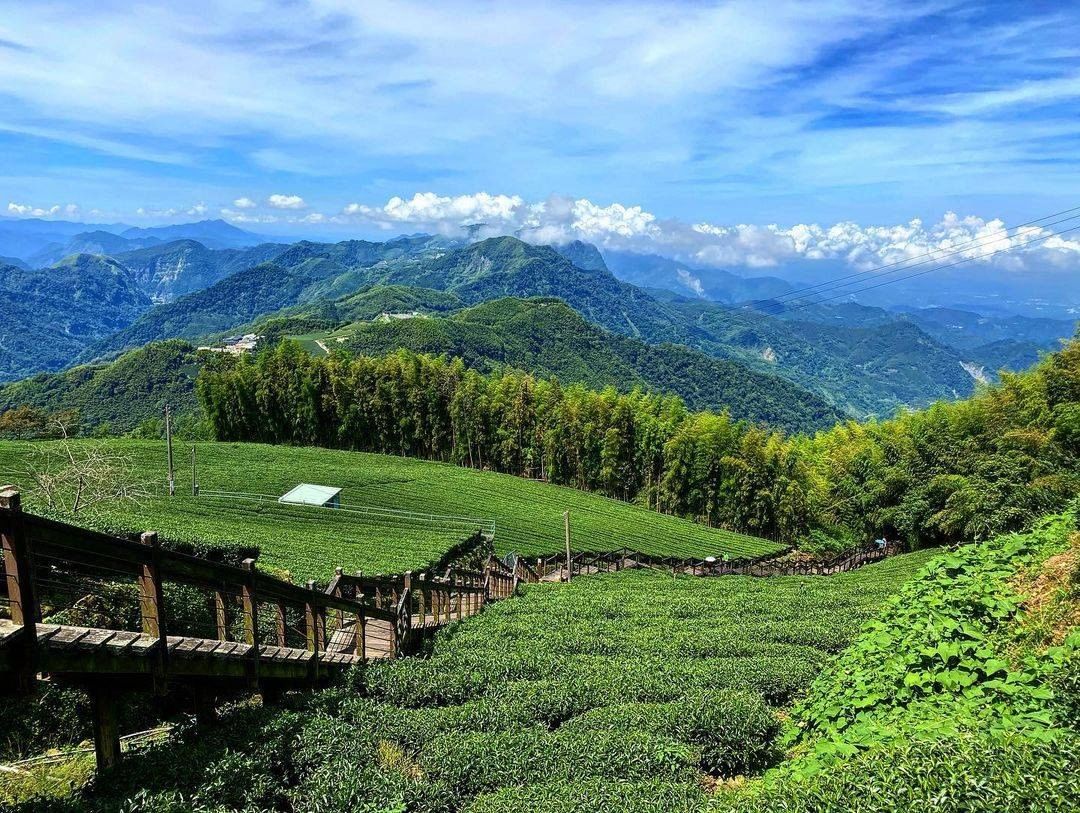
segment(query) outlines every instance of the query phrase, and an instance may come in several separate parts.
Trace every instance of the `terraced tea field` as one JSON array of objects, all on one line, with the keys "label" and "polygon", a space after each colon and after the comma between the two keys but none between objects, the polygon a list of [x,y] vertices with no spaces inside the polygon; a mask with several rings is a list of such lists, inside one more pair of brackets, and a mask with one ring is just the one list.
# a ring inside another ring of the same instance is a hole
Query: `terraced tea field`
[{"label": "terraced tea field", "polygon": [[199,808],[211,801],[230,809],[317,809],[306,803],[317,797],[320,810],[501,811],[596,810],[639,811],[700,809],[706,799],[702,778],[756,773],[778,760],[779,709],[801,694],[887,598],[934,554],[921,551],[830,578],[675,577],[653,571],[632,571],[527,587],[521,597],[500,603],[438,636],[432,656],[374,664],[334,690],[291,698],[289,709],[240,709],[212,732],[153,749],[122,764],[85,810],[118,808],[134,786],[144,788],[140,810]]},{"label": "terraced tea field", "polygon": [[[151,495],[135,503],[121,503],[80,515],[80,523],[110,531],[156,530],[165,538],[178,541],[259,546],[260,563],[290,571],[297,579],[327,579],[335,566],[374,573],[423,568],[468,536],[470,528],[495,526],[497,551],[535,556],[559,551],[563,545],[562,511],[571,511],[574,551],[602,551],[627,547],[654,555],[687,557],[763,555],[779,548],[769,541],[710,528],[600,496],[504,475],[405,458],[341,451],[248,444],[197,443],[198,479],[203,492],[238,492],[276,497],[303,481],[342,488],[342,505],[369,513],[278,505],[274,500],[213,496],[191,497],[188,446],[176,444],[177,497],[165,497],[165,446],[159,441],[101,440],[111,450],[131,457],[137,479]],[[0,480],[17,483],[26,491],[26,508],[38,508],[26,474],[26,462],[37,445],[25,442],[0,442]],[[394,511],[439,515],[434,519],[396,515]]]}]

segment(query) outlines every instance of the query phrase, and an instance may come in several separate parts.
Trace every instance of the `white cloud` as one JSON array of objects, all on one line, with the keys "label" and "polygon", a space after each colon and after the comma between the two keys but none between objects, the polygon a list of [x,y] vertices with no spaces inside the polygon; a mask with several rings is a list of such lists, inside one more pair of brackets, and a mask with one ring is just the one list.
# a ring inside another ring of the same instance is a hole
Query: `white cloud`
[{"label": "white cloud", "polygon": [[247,197],[239,197],[232,202],[234,206],[239,209],[249,209],[256,208],[257,205],[255,201]]},{"label": "white cloud", "polygon": [[69,216],[74,216],[79,214],[79,207],[74,204],[67,204],[66,206],[54,205],[47,208],[13,202],[9,202],[7,208],[9,213],[18,217],[26,217],[43,218],[56,216],[62,212]]},{"label": "white cloud", "polygon": [[205,203],[199,202],[186,210],[186,215],[203,217],[209,210]]},{"label": "white cloud", "polygon": [[[486,237],[511,233],[536,244],[560,244],[575,240],[589,241],[605,248],[658,254],[702,267],[768,268],[795,261],[836,261],[860,271],[912,259],[955,262],[959,258],[1023,267],[1023,257],[1038,251],[1039,259],[1054,262],[1080,262],[1080,240],[1049,236],[1054,229],[1009,229],[1004,221],[946,212],[940,221],[928,225],[917,219],[894,225],[861,225],[850,220],[828,225],[804,223],[794,225],[689,223],[660,219],[640,206],[617,203],[601,205],[584,198],[554,197],[531,203],[516,195],[482,193],[450,197],[422,191],[407,199],[395,196],[381,206],[351,203],[332,221],[376,225],[384,229],[413,229],[460,236]],[[701,283],[689,274],[684,281],[692,290]]]},{"label": "white cloud", "polygon": [[226,220],[233,223],[258,224],[277,223],[280,219],[278,216],[270,214],[263,214],[253,213],[249,211],[238,211],[223,207],[220,211],[220,215]]},{"label": "white cloud", "polygon": [[267,198],[267,204],[271,207],[277,209],[290,209],[294,210],[306,208],[306,204],[302,197],[296,195],[272,194]]}]

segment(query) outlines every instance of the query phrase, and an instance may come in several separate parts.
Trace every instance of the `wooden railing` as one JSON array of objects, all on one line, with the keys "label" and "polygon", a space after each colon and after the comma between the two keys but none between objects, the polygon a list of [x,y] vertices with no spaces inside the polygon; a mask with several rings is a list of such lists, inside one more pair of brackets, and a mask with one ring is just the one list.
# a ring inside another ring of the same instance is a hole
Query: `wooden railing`
[{"label": "wooden railing", "polygon": [[689,559],[653,556],[626,548],[614,551],[571,554],[569,567],[565,553],[536,558],[533,571],[540,580],[565,579],[579,575],[616,572],[624,569],[645,567],[678,574],[701,576],[742,575],[760,577],[787,575],[792,576],[831,575],[852,570],[900,552],[902,547],[894,542],[883,546],[872,544],[848,551],[826,560],[810,559],[793,560],[784,558],[790,551],[784,551],[772,556],[753,559]]},{"label": "wooden railing", "polygon": [[[223,655],[242,651],[249,661],[250,682],[257,684],[261,658],[285,648],[309,651],[314,678],[318,678],[320,662],[330,659],[327,643],[339,631],[353,628],[351,643],[337,652],[363,657],[374,642],[396,654],[401,645],[397,612],[364,601],[362,596],[344,596],[317,589],[313,582],[299,586],[258,571],[252,558],[239,567],[162,549],[156,532],[144,532],[137,543],[22,512],[17,491],[0,492],[0,538],[3,546],[6,593],[11,623],[25,627],[40,623],[44,615],[54,624],[134,634],[161,642],[153,654],[155,680],[162,681],[170,676],[171,638],[219,641],[214,651]],[[34,674],[37,635],[22,635],[22,670]],[[137,602],[136,618],[124,610]]]}]

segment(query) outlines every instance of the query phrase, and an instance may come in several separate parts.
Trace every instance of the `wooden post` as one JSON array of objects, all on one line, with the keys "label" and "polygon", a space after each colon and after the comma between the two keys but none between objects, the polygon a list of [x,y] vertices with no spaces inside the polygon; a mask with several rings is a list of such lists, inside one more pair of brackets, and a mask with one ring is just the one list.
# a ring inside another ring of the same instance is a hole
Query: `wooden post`
[{"label": "wooden post", "polygon": [[412,592],[412,570],[408,570],[404,572],[403,581],[403,593],[408,596],[406,610],[410,617],[410,621],[413,613],[412,608],[413,603]]},{"label": "wooden post", "polygon": [[430,591],[425,591],[425,583],[426,573],[418,573],[419,589],[419,621],[421,627],[426,627],[430,601]]},{"label": "wooden post", "polygon": [[[311,603],[311,612],[313,623],[313,631],[309,633],[309,640],[313,641],[314,647],[311,651],[315,651],[317,659],[325,650],[326,618],[325,614],[326,608]],[[309,591],[315,592],[315,584],[314,580],[310,580],[307,585]]]},{"label": "wooden post", "polygon": [[315,608],[311,600],[305,601],[304,626],[306,641],[306,647],[309,652],[316,652],[316,638],[315,634],[316,620]]},{"label": "wooden post", "polygon": [[543,567],[543,560],[538,557],[536,561],[536,567],[537,581],[542,581],[545,574]]},{"label": "wooden post", "polygon": [[21,649],[17,682],[17,687],[24,692],[32,688],[36,673],[35,660],[37,646],[36,629],[39,611],[34,592],[32,562],[21,509],[21,495],[13,485],[0,488],[0,540],[6,577],[9,613],[12,621],[24,627],[17,646]]},{"label": "wooden post", "polygon": [[99,772],[109,770],[117,765],[121,756],[121,748],[115,698],[111,690],[100,685],[93,689],[93,724],[97,767]]},{"label": "wooden post", "polygon": [[140,541],[150,548],[150,562],[140,565],[139,578],[140,608],[143,634],[158,638],[159,642],[154,675],[155,692],[161,694],[165,692],[165,675],[168,657],[167,626],[163,588],[160,571],[160,545],[157,533],[153,531],[148,531],[141,534]]},{"label": "wooden post", "polygon": [[284,602],[279,601],[276,605],[276,633],[277,645],[280,647],[286,647],[287,643],[287,629],[286,606]]},{"label": "wooden post", "polygon": [[444,580],[444,623],[448,625],[451,621],[452,600],[450,578],[446,577]]},{"label": "wooden post", "polygon": [[461,621],[463,617],[464,594],[462,590],[460,581],[456,575],[451,576],[452,583],[457,594],[457,620]]},{"label": "wooden post", "polygon": [[[362,661],[366,659],[366,644],[365,640],[366,628],[366,624],[365,611],[362,609],[357,612],[355,621],[354,650],[354,654],[360,657]],[[357,594],[357,600],[359,601],[361,595]]]},{"label": "wooden post", "polygon": [[[344,625],[344,612],[340,609],[335,609],[335,616],[337,623],[337,629],[340,630]],[[341,589],[339,582],[332,593],[337,598],[341,598]],[[337,567],[335,570],[336,582],[343,574],[343,568]]]},{"label": "wooden post", "polygon": [[251,648],[249,655],[248,674],[249,683],[254,689],[258,684],[259,649],[258,634],[258,604],[255,589],[255,560],[251,558],[243,559],[242,566],[247,572],[245,580],[242,586],[242,597],[244,620],[244,643],[248,644]]},{"label": "wooden post", "polygon": [[571,540],[570,525],[570,515],[569,511],[564,511],[564,528],[567,570],[567,581],[571,581],[572,573]]},{"label": "wooden post", "polygon": [[223,590],[214,590],[213,598],[216,632],[217,640],[222,641],[227,640],[227,620],[225,596]]}]

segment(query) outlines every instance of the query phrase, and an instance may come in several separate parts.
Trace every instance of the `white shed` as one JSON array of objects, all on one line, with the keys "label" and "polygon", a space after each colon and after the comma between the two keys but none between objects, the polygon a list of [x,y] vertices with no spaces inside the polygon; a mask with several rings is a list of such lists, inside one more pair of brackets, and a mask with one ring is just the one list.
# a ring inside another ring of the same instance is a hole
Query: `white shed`
[{"label": "white shed", "polygon": [[309,505],[332,508],[340,508],[340,496],[341,489],[328,486],[309,484],[300,484],[279,498],[279,503],[285,503]]}]

